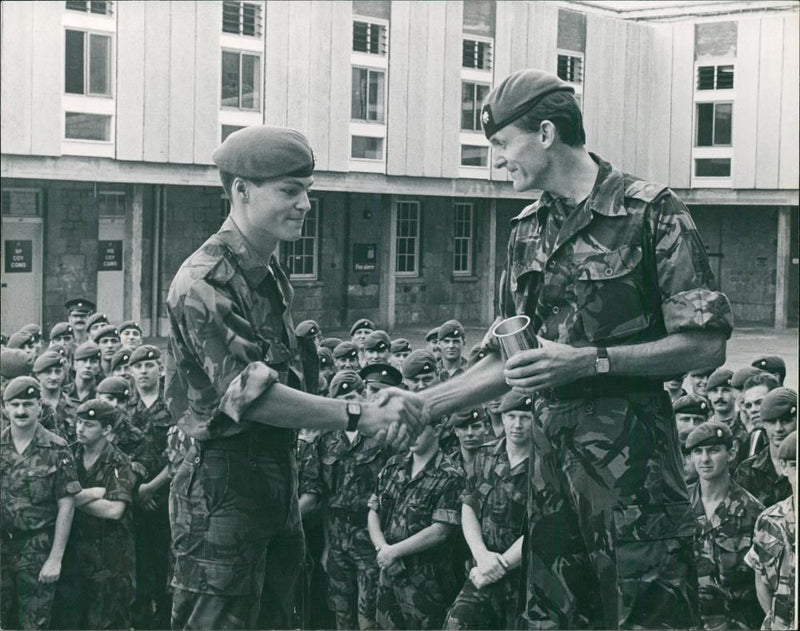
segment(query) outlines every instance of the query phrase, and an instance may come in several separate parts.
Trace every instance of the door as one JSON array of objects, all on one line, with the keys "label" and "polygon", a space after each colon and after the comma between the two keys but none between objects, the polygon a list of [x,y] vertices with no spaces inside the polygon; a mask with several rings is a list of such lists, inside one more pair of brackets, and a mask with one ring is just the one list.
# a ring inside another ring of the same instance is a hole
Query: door
[{"label": "door", "polygon": [[98,227],[97,308],[98,312],[105,313],[111,323],[118,324],[123,320],[124,306],[124,283],[123,248],[125,236],[125,217],[116,217],[100,216]]},{"label": "door", "polygon": [[43,239],[41,218],[10,216],[2,216],[2,232],[0,260],[0,285],[1,323],[3,332],[9,336],[28,323],[41,324],[42,308],[42,291]]}]

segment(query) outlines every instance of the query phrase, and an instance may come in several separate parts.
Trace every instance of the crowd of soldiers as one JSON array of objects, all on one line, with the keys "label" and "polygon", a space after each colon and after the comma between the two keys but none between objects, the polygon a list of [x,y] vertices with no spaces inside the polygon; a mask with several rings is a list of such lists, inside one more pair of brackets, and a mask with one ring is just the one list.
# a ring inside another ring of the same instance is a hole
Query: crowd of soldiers
[{"label": "crowd of soldiers", "polygon": [[[161,351],[143,342],[141,328],[133,321],[114,325],[86,299],[67,302],[67,320],[52,327],[47,346],[39,326],[29,325],[2,341],[3,428],[0,443],[2,466],[2,628],[111,629],[157,629],[171,626],[169,483],[192,442],[176,426],[164,399]],[[429,424],[406,452],[396,453],[360,431],[300,431],[297,439],[298,493],[306,540],[306,559],[296,590],[296,627],[316,629],[510,629],[520,627],[517,611],[532,434],[537,398],[514,390],[484,407],[463,410]],[[674,376],[663,385],[671,400],[696,523],[695,544],[701,614],[704,628],[791,628],[794,617],[794,491],[796,484],[796,392],[783,386],[785,366],[780,357],[762,357],[734,371],[725,368]],[[452,319],[426,334],[427,347],[414,349],[408,339],[394,338],[366,318],[352,324],[349,339],[325,338],[316,321],[301,322],[294,331],[302,344],[317,347],[318,393],[347,401],[375,399],[383,388],[398,387],[417,392],[458,375],[487,354],[481,341],[467,350],[464,328]]]}]

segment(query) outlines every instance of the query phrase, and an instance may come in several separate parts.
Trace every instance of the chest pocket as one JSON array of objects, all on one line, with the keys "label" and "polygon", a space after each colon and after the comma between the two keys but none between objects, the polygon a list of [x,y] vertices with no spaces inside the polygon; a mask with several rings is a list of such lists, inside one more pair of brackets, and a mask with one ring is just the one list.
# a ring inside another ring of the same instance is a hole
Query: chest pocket
[{"label": "chest pocket", "polygon": [[40,465],[32,468],[27,472],[26,481],[27,490],[32,504],[38,504],[54,500],[54,489],[56,472],[57,470],[55,466]]},{"label": "chest pocket", "polygon": [[575,263],[575,293],[576,304],[588,341],[614,340],[626,337],[649,327],[649,320],[644,311],[640,264],[642,260],[642,248],[637,244],[597,254]]}]

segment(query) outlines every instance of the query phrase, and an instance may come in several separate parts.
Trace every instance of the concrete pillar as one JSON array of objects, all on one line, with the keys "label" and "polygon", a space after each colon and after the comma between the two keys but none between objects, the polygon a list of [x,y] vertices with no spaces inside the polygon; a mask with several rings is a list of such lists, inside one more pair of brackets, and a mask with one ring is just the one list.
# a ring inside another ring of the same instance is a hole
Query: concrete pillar
[{"label": "concrete pillar", "polygon": [[125,308],[125,312],[127,317],[141,323],[142,319],[141,305],[143,238],[143,208],[144,186],[140,184],[134,184],[133,189],[131,229],[131,262],[128,277],[129,287],[126,293],[129,298]]},{"label": "concrete pillar", "polygon": [[391,331],[395,328],[396,316],[396,273],[395,269],[396,261],[396,248],[397,216],[396,199],[392,196],[389,203],[388,226],[384,222],[383,239],[381,245],[381,252],[386,253],[386,256],[380,256],[380,262],[381,266],[380,311],[382,319],[386,322],[387,330]]},{"label": "concrete pillar", "polygon": [[787,309],[791,260],[791,207],[778,207],[777,231],[776,268],[775,309],[775,316],[774,320],[776,329],[785,329],[787,325]]},{"label": "concrete pillar", "polygon": [[489,209],[488,244],[488,258],[486,292],[483,299],[482,310],[482,323],[488,326],[493,320],[495,316],[494,309],[496,289],[496,267],[497,233],[497,204],[496,199],[491,199]]}]

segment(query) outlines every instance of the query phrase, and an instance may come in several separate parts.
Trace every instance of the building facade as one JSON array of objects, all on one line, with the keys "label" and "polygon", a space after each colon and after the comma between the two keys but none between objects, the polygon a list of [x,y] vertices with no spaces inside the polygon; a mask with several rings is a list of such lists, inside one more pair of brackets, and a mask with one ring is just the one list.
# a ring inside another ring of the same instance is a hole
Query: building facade
[{"label": "building facade", "polygon": [[688,204],[739,322],[781,327],[796,325],[798,308],[798,5],[793,2],[712,2],[699,12],[618,11],[594,2],[395,1],[115,2],[68,0],[64,2],[2,2],[0,121],[2,137],[2,328],[8,334],[30,321],[48,328],[64,318],[63,301],[79,295],[94,299],[113,321],[131,318],[141,321],[145,335],[165,335],[165,295],[178,265],[220,225],[228,210],[210,154],[231,131],[252,124],[287,125],[307,134],[318,158],[311,210],[299,242],[280,246],[296,290],[295,317],[317,319],[326,330],[345,328],[355,317],[370,317],[386,329],[456,317],[470,324],[489,324],[496,313],[495,292],[503,266],[510,219],[537,195],[515,193],[503,170],[493,169],[491,151],[478,122],[481,101],[493,86],[513,70],[537,66],[573,83],[584,111],[588,148],[627,171],[671,186]]}]

